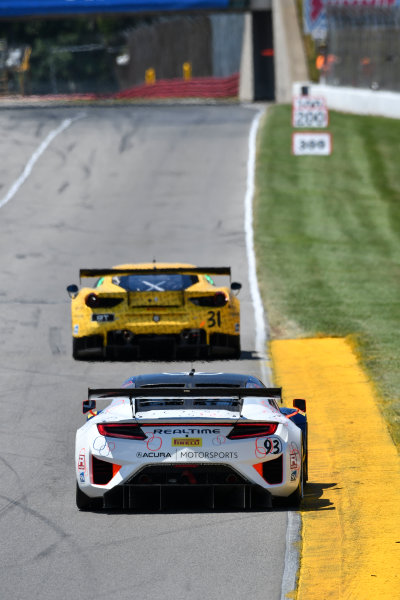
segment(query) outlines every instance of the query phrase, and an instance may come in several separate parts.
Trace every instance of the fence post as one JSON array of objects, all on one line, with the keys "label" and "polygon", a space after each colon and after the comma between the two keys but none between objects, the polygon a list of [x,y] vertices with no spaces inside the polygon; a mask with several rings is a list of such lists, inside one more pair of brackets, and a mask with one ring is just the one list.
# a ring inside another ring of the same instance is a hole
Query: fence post
[{"label": "fence post", "polygon": [[191,80],[192,76],[192,66],[190,62],[184,62],[182,67],[183,73],[183,78],[186,82],[187,81]]},{"label": "fence post", "polygon": [[148,68],[145,72],[145,80],[146,84],[150,85],[155,83],[156,81],[156,73],[154,68]]}]

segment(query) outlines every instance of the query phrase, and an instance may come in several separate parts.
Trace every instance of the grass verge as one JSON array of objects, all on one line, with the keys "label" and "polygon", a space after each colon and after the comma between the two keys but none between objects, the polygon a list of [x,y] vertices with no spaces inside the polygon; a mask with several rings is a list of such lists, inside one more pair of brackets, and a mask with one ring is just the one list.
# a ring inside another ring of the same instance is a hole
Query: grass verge
[{"label": "grass verge", "polygon": [[274,339],[313,336],[351,336],[363,367],[374,382],[380,405],[396,444],[400,447],[400,375],[399,328],[400,306],[400,172],[397,153],[400,136],[400,121],[376,117],[355,116],[331,111],[329,128],[333,138],[333,154],[329,157],[305,156],[291,156],[291,107],[279,105],[269,108],[259,133],[256,178],[255,216],[254,220],[259,281]]}]

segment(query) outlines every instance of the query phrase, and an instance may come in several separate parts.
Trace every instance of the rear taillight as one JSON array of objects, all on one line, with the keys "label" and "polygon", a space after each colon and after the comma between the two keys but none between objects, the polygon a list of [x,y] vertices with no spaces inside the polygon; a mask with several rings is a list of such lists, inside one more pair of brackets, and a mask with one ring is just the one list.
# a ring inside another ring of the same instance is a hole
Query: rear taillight
[{"label": "rear taillight", "polygon": [[199,306],[220,307],[224,306],[228,302],[228,298],[224,292],[219,291],[214,294],[206,296],[188,298],[192,303]]},{"label": "rear taillight", "polygon": [[112,308],[118,305],[124,301],[124,298],[120,297],[116,297],[100,296],[94,293],[89,293],[85,298],[85,304],[91,308]]},{"label": "rear taillight", "polygon": [[97,427],[100,434],[107,437],[112,437],[130,439],[141,440],[145,440],[147,436],[141,429],[139,425],[134,423],[130,424],[110,423],[98,423]]},{"label": "rear taillight", "polygon": [[245,422],[241,423],[237,423],[233,429],[227,437],[229,439],[240,439],[256,437],[262,437],[274,434],[276,431],[278,423],[266,423]]},{"label": "rear taillight", "polygon": [[85,303],[88,307],[93,308],[94,308],[98,307],[99,303],[99,296],[94,293],[89,293],[85,298]]},{"label": "rear taillight", "polygon": [[222,292],[216,292],[214,295],[214,305],[219,307],[223,306],[227,303],[228,299],[228,297]]}]

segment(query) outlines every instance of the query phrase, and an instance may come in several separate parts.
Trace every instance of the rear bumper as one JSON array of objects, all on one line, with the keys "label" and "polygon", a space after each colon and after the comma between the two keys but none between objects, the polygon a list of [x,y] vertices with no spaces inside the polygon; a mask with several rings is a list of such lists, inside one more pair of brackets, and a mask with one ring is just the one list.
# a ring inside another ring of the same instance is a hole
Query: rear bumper
[{"label": "rear bumper", "polygon": [[224,484],[170,485],[158,485],[126,484],[117,486],[103,495],[103,508],[108,509],[119,508],[125,510],[161,511],[171,507],[176,508],[193,505],[214,510],[230,508],[239,509],[263,509],[272,507],[272,497],[268,491],[255,484],[247,483],[243,484],[229,485]]},{"label": "rear bumper", "polygon": [[122,356],[136,360],[152,358],[161,358],[169,360],[175,360],[181,357],[206,358],[226,356],[228,358],[238,357],[240,353],[240,336],[218,333],[210,335],[209,343],[207,343],[206,331],[201,329],[184,329],[179,334],[147,335],[136,335],[128,329],[109,331],[106,336],[100,335],[86,336],[78,338],[73,338],[73,353],[75,358],[91,357],[116,359]]},{"label": "rear bumper", "polygon": [[[140,468],[125,480],[110,488],[104,490],[101,496],[95,495],[102,508],[108,509],[143,510],[158,511],[171,507],[175,508],[189,505],[212,509],[263,509],[271,507],[272,495],[270,490],[254,482],[232,465],[213,463],[184,464],[165,463],[157,465],[146,465]],[[98,495],[100,485],[96,484],[96,491]]]},{"label": "rear bumper", "polygon": [[[288,497],[298,487],[298,480],[291,481],[289,467],[289,455],[282,455],[260,463],[257,469],[246,460],[238,463],[201,462],[186,462],[186,455],[182,458],[185,462],[164,462],[166,453],[154,458],[160,462],[135,466],[125,463],[123,452],[120,456],[113,456],[112,463],[100,454],[98,460],[94,455],[85,462],[91,472],[80,473],[80,466],[77,471],[78,485],[86,495],[105,509],[145,510],[156,511],[190,505],[212,509],[262,509],[270,507],[273,500],[278,496]],[[219,450],[199,452],[187,450],[185,454],[199,454],[198,458],[203,459],[202,455],[227,454]],[[113,463],[123,465],[114,476]],[[83,474],[83,484],[79,481]],[[77,447],[83,446],[80,442]]]}]

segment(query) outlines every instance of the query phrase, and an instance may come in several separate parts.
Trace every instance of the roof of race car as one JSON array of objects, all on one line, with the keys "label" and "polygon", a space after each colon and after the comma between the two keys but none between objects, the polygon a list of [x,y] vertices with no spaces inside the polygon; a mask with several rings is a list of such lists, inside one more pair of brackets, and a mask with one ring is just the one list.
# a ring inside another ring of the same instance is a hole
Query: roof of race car
[{"label": "roof of race car", "polygon": [[262,388],[266,386],[257,378],[251,375],[234,373],[212,372],[196,372],[193,368],[190,372],[166,373],[162,373],[148,374],[133,376],[126,380],[121,387],[126,388],[169,388],[173,387],[180,388],[204,388],[211,387],[215,388],[219,386],[223,387],[242,388]]}]

